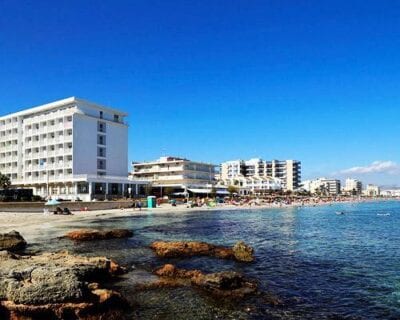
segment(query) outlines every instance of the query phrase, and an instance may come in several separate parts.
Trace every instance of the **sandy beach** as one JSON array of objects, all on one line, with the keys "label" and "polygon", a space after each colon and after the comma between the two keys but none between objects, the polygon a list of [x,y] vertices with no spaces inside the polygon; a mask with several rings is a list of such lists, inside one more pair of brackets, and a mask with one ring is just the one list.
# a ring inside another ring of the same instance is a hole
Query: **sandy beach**
[{"label": "sandy beach", "polygon": [[[64,231],[70,226],[71,228],[84,227],[92,221],[97,221],[111,219],[121,217],[130,217],[149,214],[162,214],[226,210],[256,210],[299,207],[303,204],[296,202],[289,204],[272,204],[250,205],[238,205],[224,204],[213,207],[201,207],[189,208],[185,205],[172,206],[168,204],[164,204],[156,208],[150,209],[143,208],[142,210],[134,209],[116,209],[88,211],[73,211],[73,215],[63,215],[45,214],[37,212],[0,212],[0,224],[2,232],[8,232],[12,230],[18,230],[28,241],[32,241],[45,230],[52,229],[54,236],[61,236]],[[361,202],[358,200],[350,200],[337,202],[333,201],[325,202],[304,204],[304,206],[314,206],[329,205],[337,203]],[[368,200],[361,200],[363,202]]]}]

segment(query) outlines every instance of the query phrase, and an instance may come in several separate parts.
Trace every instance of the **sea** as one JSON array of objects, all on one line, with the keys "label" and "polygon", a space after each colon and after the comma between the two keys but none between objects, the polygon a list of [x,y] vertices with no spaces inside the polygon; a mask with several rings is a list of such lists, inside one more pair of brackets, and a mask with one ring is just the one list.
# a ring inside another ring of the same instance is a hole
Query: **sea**
[{"label": "sea", "polygon": [[[64,238],[54,237],[51,229],[45,228],[30,249],[40,251],[68,250],[73,253],[91,256],[107,256],[128,267],[129,272],[121,278],[106,285],[121,292],[128,300],[132,306],[127,315],[130,319],[400,319],[400,201],[378,201],[377,202],[345,203],[312,207],[308,206],[270,209],[192,211],[184,213],[159,213],[145,210],[133,216],[90,221],[89,228],[128,228],[134,232],[133,238],[77,243]],[[151,271],[166,263],[172,263],[181,268],[201,270],[205,272],[215,272],[229,270],[237,271],[258,282],[262,294],[237,301],[217,298],[193,287],[185,287],[137,289],[137,285],[155,279]],[[209,257],[200,257],[165,259],[156,257],[148,245],[156,240],[184,240],[203,241],[219,245],[230,246],[241,240],[254,247],[256,260],[252,263],[243,263]],[[77,221],[65,228],[65,232],[81,227],[88,227],[88,223]],[[269,304],[264,295],[276,297],[282,302],[278,305]]]}]

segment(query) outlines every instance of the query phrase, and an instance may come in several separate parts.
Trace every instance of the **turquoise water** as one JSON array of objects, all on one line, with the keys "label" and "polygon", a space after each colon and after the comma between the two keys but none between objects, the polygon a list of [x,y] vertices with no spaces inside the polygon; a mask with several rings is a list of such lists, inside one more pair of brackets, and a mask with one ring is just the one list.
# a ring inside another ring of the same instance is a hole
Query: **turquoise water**
[{"label": "turquoise water", "polygon": [[[124,227],[134,230],[134,237],[130,239],[75,244],[65,239],[54,242],[48,241],[49,234],[43,236],[44,241],[35,245],[44,250],[62,247],[77,253],[109,256],[133,268],[124,279],[113,285],[125,294],[134,306],[130,316],[139,319],[289,319],[400,319],[400,202],[371,202],[358,204],[340,204],[331,206],[235,211],[213,211],[167,214],[145,213],[138,217],[121,218],[100,222],[93,221],[93,227]],[[240,303],[216,300],[191,288],[165,288],[161,290],[135,291],[134,284],[150,277],[151,270],[168,261],[185,268],[196,268],[208,272],[226,270],[237,270],[258,281],[262,290],[277,296],[284,302],[284,306],[274,307],[269,305],[260,297],[251,298]],[[147,247],[153,240],[198,240],[224,245],[232,245],[239,240],[243,240],[255,248],[256,262],[249,264],[203,257],[184,259],[158,259]],[[344,215],[337,215],[337,211],[344,211]],[[78,222],[70,228],[79,227]]]}]

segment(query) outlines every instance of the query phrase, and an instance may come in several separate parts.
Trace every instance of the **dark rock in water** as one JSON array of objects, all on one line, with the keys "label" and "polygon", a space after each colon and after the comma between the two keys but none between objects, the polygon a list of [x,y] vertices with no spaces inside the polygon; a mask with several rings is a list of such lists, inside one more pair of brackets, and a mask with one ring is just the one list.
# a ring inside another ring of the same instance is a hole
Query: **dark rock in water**
[{"label": "dark rock in water", "polygon": [[235,253],[235,249],[215,245],[203,242],[189,241],[178,241],[174,242],[156,241],[149,246],[156,252],[156,254],[161,257],[180,257],[203,256],[212,256],[224,259],[235,259],[239,261],[244,261],[246,262],[254,260],[253,255],[253,249],[242,242],[235,245],[236,249],[236,255]]},{"label": "dark rock in water", "polygon": [[238,298],[242,298],[245,296],[256,293],[257,289],[257,283],[245,280],[243,276],[239,273],[232,271],[224,271],[216,273],[206,274],[199,277],[195,277],[191,279],[192,283],[193,284],[212,293],[212,294],[225,297]]},{"label": "dark rock in water", "polygon": [[[163,286],[186,285],[191,284],[212,294],[220,297],[237,298],[242,298],[257,292],[257,284],[253,281],[246,280],[239,272],[228,271],[206,274],[198,270],[191,270],[179,269],[171,264],[167,264],[157,269],[154,273],[159,276],[169,278],[168,281],[163,280],[158,283],[158,286]],[[182,283],[181,279],[190,280]]]},{"label": "dark rock in water", "polygon": [[[105,315],[109,319],[123,319],[122,311],[125,306],[125,301],[117,292],[101,288],[97,282],[108,278],[116,273],[121,272],[121,268],[114,262],[104,257],[84,257],[71,255],[65,252],[57,253],[46,253],[35,256],[21,256],[3,251],[0,254],[0,315],[7,319],[102,319]],[[114,314],[119,316],[113,318]]]},{"label": "dark rock in water", "polygon": [[254,260],[254,249],[251,247],[247,245],[242,241],[238,241],[233,247],[233,253],[235,257],[238,261],[249,262],[253,262]]},{"label": "dark rock in water", "polygon": [[243,286],[244,282],[244,279],[242,275],[236,272],[232,271],[225,271],[203,275],[192,280],[194,283],[202,287],[211,289],[230,290],[237,289]]},{"label": "dark rock in water", "polygon": [[125,238],[132,237],[133,235],[132,231],[125,229],[98,230],[94,229],[83,229],[79,230],[75,230],[70,232],[65,235],[72,240],[80,241],[103,240],[118,238]]},{"label": "dark rock in water", "polygon": [[10,231],[12,232],[0,234],[0,250],[16,251],[21,250],[25,248],[27,244],[25,240],[20,234],[19,232],[15,231]]}]

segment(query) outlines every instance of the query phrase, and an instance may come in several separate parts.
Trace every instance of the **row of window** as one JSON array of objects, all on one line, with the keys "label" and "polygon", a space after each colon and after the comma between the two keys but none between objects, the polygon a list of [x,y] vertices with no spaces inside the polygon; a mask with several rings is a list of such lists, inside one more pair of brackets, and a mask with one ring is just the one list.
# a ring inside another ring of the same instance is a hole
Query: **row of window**
[{"label": "row of window", "polygon": [[56,152],[56,151],[60,152],[65,150],[68,151],[72,151],[72,143],[67,143],[63,144],[60,144],[45,146],[33,148],[29,148],[25,149],[25,156],[29,156],[32,154],[44,153],[49,152]]},{"label": "row of window", "polygon": [[38,171],[28,172],[25,174],[25,178],[29,179],[32,178],[46,178],[48,173],[48,177],[50,178],[51,177],[58,176],[60,177],[66,175],[72,175],[72,169],[61,169],[59,170]]},{"label": "row of window", "polygon": [[65,123],[72,122],[72,116],[67,116],[65,119],[65,121],[63,117],[57,119],[53,119],[25,125],[25,130],[39,130],[40,128],[53,127],[51,126],[61,125]]},{"label": "row of window", "polygon": [[18,123],[18,118],[16,117],[12,117],[14,118],[8,118],[0,121],[0,126],[3,126],[9,124],[13,124]]}]

